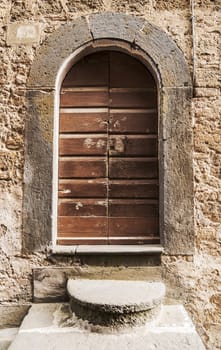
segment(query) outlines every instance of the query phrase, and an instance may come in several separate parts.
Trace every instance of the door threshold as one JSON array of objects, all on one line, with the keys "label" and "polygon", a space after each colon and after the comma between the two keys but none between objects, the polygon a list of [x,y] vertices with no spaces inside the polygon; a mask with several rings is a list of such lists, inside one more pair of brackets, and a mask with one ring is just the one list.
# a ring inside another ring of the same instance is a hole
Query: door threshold
[{"label": "door threshold", "polygon": [[57,245],[51,248],[51,253],[54,254],[70,255],[89,254],[158,254],[162,253],[165,249],[161,246],[163,245],[155,244],[150,244],[146,245],[79,245],[67,246]]}]

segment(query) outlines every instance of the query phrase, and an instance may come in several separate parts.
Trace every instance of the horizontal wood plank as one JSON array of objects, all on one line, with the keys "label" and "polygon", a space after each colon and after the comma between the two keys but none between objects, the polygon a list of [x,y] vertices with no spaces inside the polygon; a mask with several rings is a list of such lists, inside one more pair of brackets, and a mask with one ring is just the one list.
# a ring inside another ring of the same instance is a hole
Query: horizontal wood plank
[{"label": "horizontal wood plank", "polygon": [[157,95],[155,90],[146,91],[140,90],[142,91],[131,91],[129,90],[123,91],[115,89],[110,89],[110,104],[109,102],[110,107],[119,108],[156,108],[157,104]]},{"label": "horizontal wood plank", "polygon": [[117,200],[109,200],[108,203],[108,212],[110,217],[146,217],[146,218],[151,217],[158,217],[158,201],[142,200],[134,200],[136,199],[124,200],[121,199]]},{"label": "horizontal wood plank", "polygon": [[61,216],[103,216],[107,215],[108,211],[108,202],[109,201],[105,200],[85,199],[79,198],[81,199],[60,199],[58,205],[58,215]]},{"label": "horizontal wood plank", "polygon": [[107,113],[103,112],[90,112],[84,113],[74,112],[68,113],[68,108],[67,110],[64,114],[64,112],[60,112],[60,122],[59,129],[60,133],[73,132],[79,133],[80,132],[88,132],[86,133],[95,132],[106,132],[107,130],[107,117],[108,117]]},{"label": "horizontal wood plank", "polygon": [[155,199],[158,198],[159,187],[158,184],[158,180],[110,180],[109,183],[109,198],[151,198]]},{"label": "horizontal wood plank", "polygon": [[139,111],[127,110],[120,112],[119,110],[115,110],[111,109],[110,112],[110,118],[109,129],[110,133],[142,133],[153,134],[157,133],[157,114],[155,110],[150,112],[146,111]]},{"label": "horizontal wood plank", "polygon": [[60,95],[60,106],[63,107],[97,107],[108,106],[109,99],[108,98],[108,89],[102,89],[98,90],[94,90],[70,91],[62,91]]},{"label": "horizontal wood plank", "polygon": [[103,216],[109,214],[110,217],[131,217],[135,216],[140,217],[154,217],[158,216],[158,202],[154,201],[146,200],[121,200],[105,200],[85,199],[79,198],[81,199],[60,199],[58,205],[58,216]]},{"label": "horizontal wood plank", "polygon": [[105,198],[107,195],[107,179],[79,179],[75,180],[71,179],[59,179],[59,186],[58,193],[60,198],[71,198],[69,197],[76,198]]},{"label": "horizontal wood plank", "polygon": [[157,217],[150,217],[146,218],[140,217],[109,217],[108,220],[108,228],[109,236],[143,236],[154,235],[158,234],[159,226]]},{"label": "horizontal wood plank", "polygon": [[58,237],[72,237],[76,236],[76,233],[79,233],[84,237],[90,236],[92,234],[98,236],[106,236],[107,230],[107,224],[108,220],[107,217],[79,217],[65,216],[62,216],[58,217],[58,230],[59,232]]},{"label": "horizontal wood plank", "polygon": [[135,178],[133,179],[142,178],[157,178],[158,176],[158,163],[157,159],[149,158],[110,158],[109,169],[109,175],[111,179],[116,178],[116,179],[121,178],[129,178],[127,179]]},{"label": "horizontal wood plank", "polygon": [[121,155],[128,156],[138,156],[155,157],[157,156],[158,142],[156,136],[140,135],[136,135],[130,136],[132,135],[123,136],[119,135],[115,136],[111,135],[113,136],[110,136],[110,145],[109,154],[112,156],[117,156]]},{"label": "horizontal wood plank", "polygon": [[62,155],[105,155],[107,152],[107,136],[95,135],[77,135],[70,134],[66,135],[60,135],[59,142],[59,154]]},{"label": "horizontal wood plank", "polygon": [[63,157],[59,159],[59,178],[95,178],[99,177],[102,178],[106,177],[106,159],[101,157],[99,158],[95,157],[81,158]]}]

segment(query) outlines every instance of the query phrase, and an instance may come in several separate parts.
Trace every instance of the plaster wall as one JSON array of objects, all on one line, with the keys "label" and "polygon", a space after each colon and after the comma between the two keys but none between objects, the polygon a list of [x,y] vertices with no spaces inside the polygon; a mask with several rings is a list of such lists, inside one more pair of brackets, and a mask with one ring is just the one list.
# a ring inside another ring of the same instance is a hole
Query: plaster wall
[{"label": "plaster wall", "polygon": [[[174,292],[174,297],[184,303],[208,348],[212,350],[221,348],[221,301],[220,264],[221,222],[220,218],[221,202],[220,186],[221,142],[220,109],[221,105],[220,82],[220,49],[221,5],[219,0],[195,0],[195,34],[192,38],[190,3],[185,0],[164,1],[158,0],[136,0],[123,1],[99,0],[89,1],[55,0],[51,1],[39,0],[2,0],[0,6],[0,55],[1,59],[0,82],[0,203],[0,302],[5,308],[5,304],[28,304],[32,297],[32,268],[44,266],[59,266],[72,265],[88,270],[88,266],[81,266],[81,262],[73,258],[58,258],[49,256],[46,252],[31,254],[22,254],[22,221],[24,146],[24,130],[27,108],[25,96],[27,82],[31,66],[37,51],[47,37],[63,24],[80,16],[96,12],[113,11],[140,16],[165,31],[176,43],[183,53],[190,68],[193,73],[193,56],[192,51],[193,39],[195,44],[195,54],[194,95],[192,106],[194,141],[193,157],[194,175],[194,211],[195,251],[193,256],[177,256],[166,255],[162,256],[162,264],[163,276],[166,282]],[[32,42],[14,43],[9,40],[9,24],[18,22],[23,23],[33,22],[39,25],[40,31]]]}]

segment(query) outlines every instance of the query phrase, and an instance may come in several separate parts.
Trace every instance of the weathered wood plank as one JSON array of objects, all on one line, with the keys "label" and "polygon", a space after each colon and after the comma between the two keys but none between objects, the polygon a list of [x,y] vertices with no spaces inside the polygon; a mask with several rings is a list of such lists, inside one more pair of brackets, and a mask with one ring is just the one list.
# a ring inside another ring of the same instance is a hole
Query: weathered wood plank
[{"label": "weathered wood plank", "polygon": [[129,156],[140,156],[153,157],[157,156],[158,145],[158,141],[156,137],[157,136],[141,135],[131,135],[123,136],[119,135],[115,136],[112,135],[110,138],[110,145],[109,154],[112,156],[118,156],[122,154],[122,155]]},{"label": "weathered wood plank", "polygon": [[124,178],[128,179],[135,178],[133,179],[142,178],[157,178],[158,176],[158,164],[157,159],[151,158],[112,158],[111,160],[110,158],[109,169],[109,175],[111,179],[116,178]]},{"label": "weathered wood plank", "polygon": [[110,104],[109,102],[110,107],[119,108],[156,108],[157,104],[157,95],[155,90],[146,91],[140,90],[142,91],[134,91],[126,90],[124,91],[116,89],[110,89]]},{"label": "weathered wood plank", "polygon": [[106,176],[106,159],[101,157],[100,158],[96,157],[78,158],[79,157],[74,158],[70,157],[62,157],[59,161],[59,178],[95,178],[99,177],[102,178]]},{"label": "weathered wood plank", "polygon": [[151,109],[150,112],[143,110],[134,111],[133,109],[129,110],[116,110],[110,109],[110,120],[109,129],[111,133],[138,133],[157,134],[157,112]]},{"label": "weathered wood plank", "polygon": [[66,135],[60,135],[59,142],[59,154],[62,155],[105,155],[107,152],[107,135],[101,136],[103,135],[94,135],[90,134],[86,135],[79,135],[70,134]]},{"label": "weathered wood plank", "polygon": [[108,207],[109,216],[112,217],[147,217],[145,218],[152,217],[158,217],[158,201],[144,200],[133,200],[135,199],[125,200],[119,199],[117,200],[109,200],[108,205],[109,209]]},{"label": "weathered wood plank", "polygon": [[109,185],[109,197],[112,198],[158,198],[159,187],[158,184],[158,180],[110,180]]},{"label": "weathered wood plank", "polygon": [[60,199],[58,205],[58,215],[61,216],[103,216],[107,215],[107,213],[108,201],[106,200],[84,199],[80,198],[78,199]]},{"label": "weathered wood plank", "polygon": [[158,234],[158,228],[159,226],[157,217],[151,217],[147,218],[139,217],[109,217],[108,222],[108,228],[109,236],[143,236],[154,235],[154,236]]},{"label": "weathered wood plank", "polygon": [[59,179],[59,188],[58,192],[60,198],[70,198],[68,197],[77,198],[85,198],[83,197],[90,198],[102,198],[106,197],[107,193],[107,179],[89,179],[91,180],[85,179],[76,179],[78,180],[72,179]]},{"label": "weathered wood plank", "polygon": [[88,132],[86,133],[95,132],[106,132],[107,130],[107,118],[108,116],[106,112],[98,112],[100,111],[94,112],[90,112],[90,111],[82,113],[83,112],[74,111],[74,109],[61,109],[60,114],[60,118],[59,129],[60,133],[73,132]]},{"label": "weathered wood plank", "polygon": [[107,228],[107,217],[79,217],[65,216],[61,216],[59,217],[58,218],[58,228],[59,232],[58,237],[73,237],[80,233],[82,237],[92,236],[90,235],[92,234],[98,236],[106,236]]},{"label": "weathered wood plank", "polygon": [[62,91],[60,95],[60,107],[99,107],[108,106],[108,89],[101,88],[101,89],[88,90],[82,89],[83,90],[67,91]]}]

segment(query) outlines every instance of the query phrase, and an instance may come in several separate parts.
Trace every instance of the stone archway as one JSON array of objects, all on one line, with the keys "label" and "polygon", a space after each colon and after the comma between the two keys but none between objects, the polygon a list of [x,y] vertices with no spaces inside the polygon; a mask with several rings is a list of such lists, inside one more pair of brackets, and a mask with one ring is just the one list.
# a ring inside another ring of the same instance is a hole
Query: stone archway
[{"label": "stone archway", "polygon": [[23,250],[31,251],[44,249],[52,241],[52,194],[53,172],[53,138],[57,131],[54,127],[54,120],[56,113],[56,91],[59,85],[59,80],[71,64],[85,54],[87,48],[97,47],[113,43],[120,46],[125,45],[130,48],[132,54],[140,56],[141,60],[151,67],[156,76],[160,91],[159,97],[160,123],[160,148],[161,158],[160,162],[161,172],[160,190],[161,196],[161,230],[162,240],[166,253],[175,254],[192,254],[194,246],[193,201],[192,146],[192,130],[191,107],[192,85],[188,67],[181,51],[167,34],[144,20],[130,15],[107,13],[93,14],[62,26],[49,37],[40,48],[31,68],[27,89],[28,110],[26,124],[25,165],[25,172],[23,236]]}]

